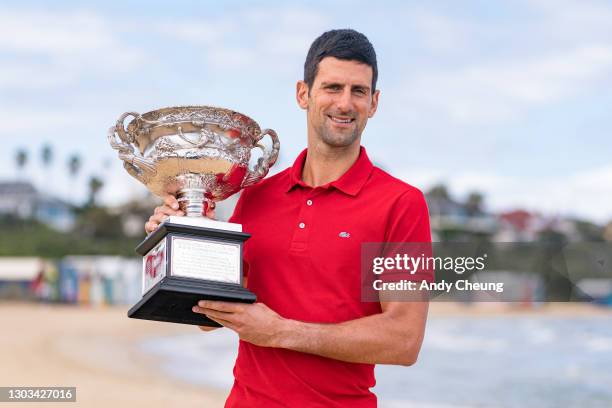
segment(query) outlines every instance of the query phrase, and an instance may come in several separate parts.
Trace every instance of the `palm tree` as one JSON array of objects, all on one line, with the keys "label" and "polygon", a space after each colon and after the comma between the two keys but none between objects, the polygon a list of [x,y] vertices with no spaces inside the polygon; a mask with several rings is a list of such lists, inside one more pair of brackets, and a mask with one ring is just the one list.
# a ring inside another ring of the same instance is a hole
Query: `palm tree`
[{"label": "palm tree", "polygon": [[82,165],[81,157],[75,153],[68,157],[67,165],[70,178],[69,182],[68,189],[65,196],[73,198],[75,193],[76,187],[75,185],[78,174],[80,172]]},{"label": "palm tree", "polygon": [[68,166],[70,175],[72,178],[76,178],[81,168],[82,164],[80,156],[77,154],[73,154],[69,157],[68,162]]},{"label": "palm tree", "polygon": [[103,188],[104,184],[104,183],[101,179],[96,176],[91,176],[89,182],[88,187],[89,185],[89,192],[88,205],[92,207],[96,206],[96,201],[99,191]]},{"label": "palm tree", "polygon": [[53,147],[47,143],[42,146],[41,153],[41,158],[43,166],[43,170],[38,178],[37,176],[39,188],[43,189],[50,189],[54,187],[53,179],[53,175],[51,170],[50,172],[50,167],[53,160]]},{"label": "palm tree", "polygon": [[19,174],[23,174],[22,173],[27,163],[28,159],[28,154],[26,150],[21,148],[17,150],[15,157],[17,167]]},{"label": "palm tree", "polygon": [[45,144],[42,149],[41,156],[43,163],[43,165],[47,168],[49,167],[53,159],[53,150],[51,145],[47,144]]}]

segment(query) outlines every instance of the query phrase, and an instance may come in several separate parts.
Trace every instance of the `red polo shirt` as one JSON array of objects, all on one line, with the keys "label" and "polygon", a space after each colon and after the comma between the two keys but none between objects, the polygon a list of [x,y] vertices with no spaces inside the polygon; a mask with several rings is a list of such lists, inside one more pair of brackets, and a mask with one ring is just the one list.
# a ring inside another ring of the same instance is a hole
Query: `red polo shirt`
[{"label": "red polo shirt", "polygon": [[[283,317],[307,322],[337,323],[382,312],[378,302],[361,302],[360,247],[362,242],[430,242],[429,216],[423,194],[417,189],[391,176],[373,165],[362,147],[357,161],[341,178],[324,186],[313,188],[303,183],[301,175],[307,152],[303,151],[291,167],[243,191],[230,222],[242,223],[244,231],[253,235],[244,245],[245,271],[248,275],[248,288],[264,303]],[[374,365],[350,363],[285,349],[261,347],[240,340],[239,351],[234,370],[235,381],[225,407],[271,408],[276,407],[376,407],[376,397],[369,389],[375,385]]]}]

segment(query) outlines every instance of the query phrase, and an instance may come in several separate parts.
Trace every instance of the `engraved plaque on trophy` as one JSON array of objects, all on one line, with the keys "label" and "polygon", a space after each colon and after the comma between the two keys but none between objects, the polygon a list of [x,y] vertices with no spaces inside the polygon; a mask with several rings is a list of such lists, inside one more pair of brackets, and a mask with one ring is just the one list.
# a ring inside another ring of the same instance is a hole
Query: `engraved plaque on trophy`
[{"label": "engraved plaque on trophy", "polygon": [[[141,114],[132,112],[124,113],[108,133],[109,142],[118,153],[128,173],[143,183],[152,193],[161,197],[170,194],[176,196],[186,217],[170,216],[135,249],[143,258],[142,283],[142,299],[128,311],[128,317],[198,325],[216,326],[220,324],[190,310],[199,300],[206,299],[250,303],[255,302],[256,296],[242,285],[242,250],[244,241],[251,236],[238,224],[212,220],[204,216],[217,202],[262,179],[277,159],[280,146],[276,133],[270,129],[261,130],[257,123],[245,115],[227,109],[204,106],[188,106],[165,108]],[[253,147],[259,148],[264,152],[253,169],[248,168]],[[273,139],[270,151],[259,142],[267,134]],[[126,128],[124,122],[128,117],[132,117]]]}]

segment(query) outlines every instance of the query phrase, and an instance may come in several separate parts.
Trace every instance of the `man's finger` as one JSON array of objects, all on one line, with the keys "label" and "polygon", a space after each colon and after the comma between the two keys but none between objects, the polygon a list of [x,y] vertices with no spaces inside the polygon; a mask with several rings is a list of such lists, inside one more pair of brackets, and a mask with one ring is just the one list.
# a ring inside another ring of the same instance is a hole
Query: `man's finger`
[{"label": "man's finger", "polygon": [[197,306],[194,306],[192,309],[193,312],[202,314],[225,327],[232,329],[234,328],[234,323],[227,319],[230,315],[231,317],[231,313],[228,313],[211,310],[207,310],[205,314],[204,309]]},{"label": "man's finger", "polygon": [[163,206],[155,208],[154,213],[155,214],[176,215],[182,211],[178,210],[175,210],[166,205]]},{"label": "man's finger", "polygon": [[151,216],[147,222],[145,224],[145,230],[149,233],[155,230],[163,220],[161,220],[153,216]]},{"label": "man's finger", "polygon": [[220,324],[224,327],[228,328],[235,331],[236,329],[233,323],[229,321],[224,320],[224,319],[207,316],[208,317],[212,320]]},{"label": "man's finger", "polygon": [[219,327],[205,326],[198,326],[199,329],[206,332],[212,331],[218,329],[219,329]]},{"label": "man's finger", "polygon": [[172,209],[177,210],[179,209],[179,204],[177,200],[174,196],[170,195],[168,195],[164,197],[164,204],[165,204]]},{"label": "man's finger", "polygon": [[232,313],[222,312],[210,309],[202,309],[201,313],[208,317],[212,319],[220,319],[229,322],[234,323],[235,321],[235,317],[236,315]]},{"label": "man's finger", "polygon": [[212,309],[208,309],[197,306],[192,307],[192,309],[193,313],[205,314],[203,315],[213,314],[217,317],[227,320],[230,320],[230,315],[233,313],[229,312],[225,312],[217,310]]},{"label": "man's finger", "polygon": [[230,313],[242,312],[244,309],[244,305],[239,303],[205,300],[201,300],[197,303],[199,307],[223,312]]},{"label": "man's finger", "polygon": [[207,218],[215,220],[215,212],[214,208],[208,208],[206,212],[206,216]]},{"label": "man's finger", "polygon": [[164,214],[156,214],[151,217],[150,220],[154,222],[161,223],[167,219],[168,217],[168,215]]}]

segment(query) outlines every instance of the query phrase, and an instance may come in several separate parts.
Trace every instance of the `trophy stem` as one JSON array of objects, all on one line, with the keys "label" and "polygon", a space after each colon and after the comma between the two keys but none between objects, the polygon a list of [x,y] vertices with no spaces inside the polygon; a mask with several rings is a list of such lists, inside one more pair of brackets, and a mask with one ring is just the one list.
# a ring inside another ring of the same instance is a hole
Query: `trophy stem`
[{"label": "trophy stem", "polygon": [[206,198],[204,189],[186,188],[178,191],[177,198],[180,210],[184,212],[187,217],[206,217],[206,212],[210,209],[214,209],[215,205],[214,202]]}]

